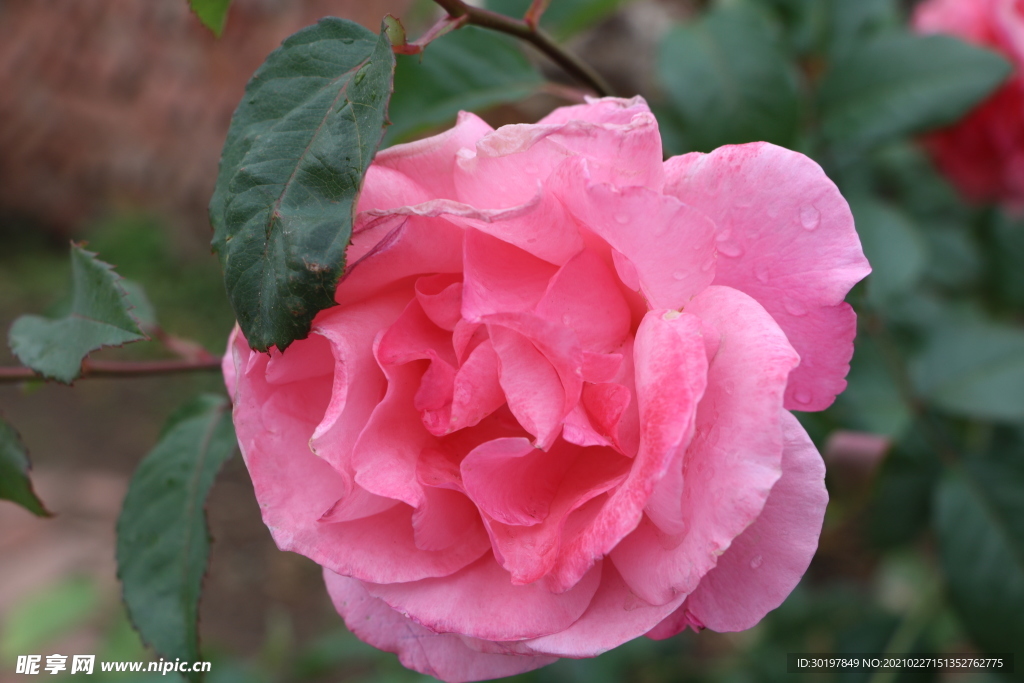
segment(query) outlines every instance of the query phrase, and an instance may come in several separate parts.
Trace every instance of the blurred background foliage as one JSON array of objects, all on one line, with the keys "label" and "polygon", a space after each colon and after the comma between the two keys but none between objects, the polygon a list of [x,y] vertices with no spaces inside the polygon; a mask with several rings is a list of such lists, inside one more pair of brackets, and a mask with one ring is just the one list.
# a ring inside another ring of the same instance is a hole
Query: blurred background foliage
[{"label": "blurred background foliage", "polygon": [[[601,682],[778,681],[998,681],[1014,676],[917,671],[787,674],[786,653],[1014,652],[1024,672],[1024,267],[1024,219],[996,207],[966,205],[933,167],[917,140],[922,133],[957,120],[1005,78],[1008,68],[1000,57],[949,38],[912,36],[906,26],[913,3],[888,0],[554,0],[543,26],[602,71],[621,95],[644,94],[659,117],[667,156],[762,139],[813,156],[848,197],[874,273],[847,297],[859,313],[860,328],[847,391],[824,413],[799,415],[826,459],[831,500],[818,553],[803,582],[783,605],[750,632],[686,634],[661,642],[640,639],[594,660],[564,661],[516,680]],[[57,306],[68,286],[67,237],[80,239],[146,292],[161,328],[219,354],[232,321],[203,215],[227,121],[248,76],[282,37],[326,14],[349,16],[373,27],[390,10],[417,36],[437,15],[430,1],[235,0],[220,42],[206,34],[181,0],[105,0],[88,3],[5,0],[0,10],[0,148],[0,323]],[[118,492],[174,407],[198,391],[219,391],[220,379],[213,375],[117,382],[96,379],[71,390],[54,384],[0,387],[0,411],[16,424],[33,455],[44,500],[60,514],[38,522],[5,502],[0,527],[0,681],[8,680],[15,655],[85,642],[103,660],[129,660],[149,657],[123,614],[107,563],[51,558],[66,537],[45,531],[89,517],[112,529],[115,511],[89,502],[89,477],[101,472]],[[263,527],[242,465],[236,457],[219,479],[210,501],[213,553],[200,615],[205,654],[215,662],[208,681],[414,681],[422,678],[347,634],[325,597],[317,568],[301,557],[277,552]],[[481,112],[493,125],[534,119],[582,94],[551,65],[507,38],[468,27],[440,38],[421,56],[399,56],[386,146],[445,128],[460,108]],[[157,344],[100,352],[104,358],[166,357]],[[82,527],[93,546],[84,556],[113,554],[113,540]],[[486,0],[488,8],[521,17],[529,0]],[[114,673],[110,681],[152,679]]]}]

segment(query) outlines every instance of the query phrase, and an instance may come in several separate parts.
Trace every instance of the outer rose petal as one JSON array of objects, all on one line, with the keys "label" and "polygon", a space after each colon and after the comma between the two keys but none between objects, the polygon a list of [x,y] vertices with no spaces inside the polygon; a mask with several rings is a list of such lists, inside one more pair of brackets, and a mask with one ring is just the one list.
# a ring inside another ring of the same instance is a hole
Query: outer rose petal
[{"label": "outer rose petal", "polygon": [[413,583],[365,584],[370,594],[382,599],[390,606],[437,633],[456,633],[482,639],[500,641],[532,638],[559,632],[573,624],[586,611],[600,583],[601,565],[595,566],[571,589],[563,593],[553,593],[541,582],[520,586],[512,585],[507,574],[489,553],[473,564],[450,576],[423,580]]},{"label": "outer rose petal", "polygon": [[[244,337],[238,332],[229,351],[234,363],[235,392],[234,421],[241,451],[251,477],[264,520],[279,548],[297,552],[334,571],[368,580],[385,581],[410,581],[451,574],[479,558],[488,546],[486,535],[482,533],[453,548],[435,552],[418,550],[414,542],[410,507],[399,505],[369,517],[337,523],[326,523],[319,520],[352,488],[340,472],[310,451],[308,444],[318,418],[311,410],[305,420],[279,409],[283,404],[274,397],[292,389],[267,385],[264,379],[268,356],[250,351]],[[288,353],[298,353],[307,341],[297,341]]]},{"label": "outer rose petal", "polygon": [[720,333],[720,345],[708,371],[707,388],[697,411],[696,432],[683,460],[682,515],[687,528],[681,535],[667,536],[646,520],[611,552],[611,559],[636,595],[653,604],[663,604],[692,591],[726,548],[760,514],[771,489],[780,476],[783,438],[780,420],[782,396],[789,373],[799,360],[779,327],[756,301],[733,289],[714,286],[697,297],[686,310]]},{"label": "outer rose petal", "polygon": [[358,211],[394,209],[401,206],[417,204],[432,199],[456,199],[452,172],[458,150],[474,148],[478,140],[494,130],[473,113],[460,112],[455,127],[441,134],[409,143],[393,146],[380,152],[375,156],[359,200]]},{"label": "outer rose petal", "polygon": [[646,633],[675,609],[685,598],[684,594],[663,605],[651,605],[638,598],[624,582],[612,563],[606,562],[602,570],[602,582],[587,610],[575,623],[566,629],[548,636],[525,641],[526,645],[536,652],[574,658],[593,657]]},{"label": "outer rose petal", "polygon": [[[782,461],[782,475],[773,488],[761,514],[732,544],[679,609],[679,613],[687,612],[701,624],[716,631],[738,631],[753,627],[770,611],[779,606],[800,581],[816,550],[828,498],[824,483],[825,468],[821,458],[801,425],[790,413],[784,411],[782,421],[785,442]],[[659,639],[673,635],[686,626],[674,615],[667,620],[673,628],[660,628],[651,636]]]},{"label": "outer rose petal", "polygon": [[779,324],[802,359],[799,367],[791,374],[786,393],[786,408],[798,410],[821,410],[829,406],[845,386],[856,328],[855,312],[842,300],[851,287],[870,272],[846,201],[817,164],[803,155],[764,142],[722,147],[709,154],[692,153],[666,161],[666,191],[708,215],[718,225],[718,254],[715,283],[741,290],[758,301]]},{"label": "outer rose petal", "polygon": [[358,580],[342,576],[325,569],[324,578],[332,601],[352,632],[362,640],[379,649],[397,653],[402,664],[408,668],[450,683],[486,680],[519,674],[553,663],[557,658],[549,656],[532,656],[501,654],[488,654],[480,651],[483,647],[474,648],[467,644],[468,639],[456,635],[436,634],[412,621],[389,607],[382,600],[372,597]]}]

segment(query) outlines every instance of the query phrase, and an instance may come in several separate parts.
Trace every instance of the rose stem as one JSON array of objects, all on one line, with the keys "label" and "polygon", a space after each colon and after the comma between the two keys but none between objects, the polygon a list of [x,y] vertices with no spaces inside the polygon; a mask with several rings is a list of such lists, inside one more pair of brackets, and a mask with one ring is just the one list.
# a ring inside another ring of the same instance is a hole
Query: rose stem
[{"label": "rose stem", "polygon": [[554,42],[548,34],[538,27],[532,26],[525,21],[515,19],[484,9],[468,5],[462,0],[433,0],[436,4],[442,7],[452,18],[468,17],[467,23],[511,35],[531,44],[557,64],[570,75],[590,88],[599,96],[612,96],[612,88],[591,67],[574,55],[566,51]]},{"label": "rose stem", "polygon": [[[112,378],[133,377],[203,371],[219,371],[221,367],[221,360],[218,356],[196,360],[124,361],[83,361],[81,374],[77,379],[108,377]],[[44,380],[43,376],[26,367],[0,367],[0,384],[37,380]]]}]

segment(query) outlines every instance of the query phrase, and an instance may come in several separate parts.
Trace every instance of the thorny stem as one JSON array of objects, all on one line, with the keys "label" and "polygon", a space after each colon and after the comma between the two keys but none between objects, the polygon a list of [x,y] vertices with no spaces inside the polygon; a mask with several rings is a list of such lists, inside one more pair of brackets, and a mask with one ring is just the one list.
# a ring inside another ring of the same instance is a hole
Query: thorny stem
[{"label": "thorny stem", "polygon": [[[106,377],[111,378],[120,378],[208,371],[219,371],[221,367],[221,358],[212,357],[193,360],[123,361],[98,361],[84,360],[82,366],[82,371],[78,379]],[[28,367],[0,367],[0,384],[46,379]]]},{"label": "thorny stem", "polygon": [[525,21],[511,18],[488,10],[467,5],[463,0],[433,0],[436,4],[443,8],[452,18],[467,17],[467,23],[511,35],[532,45],[566,71],[570,76],[583,83],[600,96],[609,96],[613,94],[611,88],[598,73],[576,56],[568,52],[555,43],[549,35],[537,26],[532,26]]}]

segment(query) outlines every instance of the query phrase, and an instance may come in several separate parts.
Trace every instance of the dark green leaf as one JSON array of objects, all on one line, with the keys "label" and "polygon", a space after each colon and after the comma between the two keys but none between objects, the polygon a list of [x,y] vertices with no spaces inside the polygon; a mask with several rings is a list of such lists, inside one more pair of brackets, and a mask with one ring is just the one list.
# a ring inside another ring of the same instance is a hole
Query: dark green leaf
[{"label": "dark green leaf", "polygon": [[947,578],[949,593],[967,631],[981,648],[989,652],[1024,652],[1024,525],[1024,454],[1019,449],[982,458],[969,458],[958,471],[949,473],[938,489],[934,523],[938,538],[942,566]]},{"label": "dark green leaf", "polygon": [[[556,0],[551,3],[542,18],[540,26],[553,34],[556,39],[563,40],[597,23],[632,0]],[[531,0],[488,0],[485,4],[488,9],[516,18],[522,18],[531,4]]]},{"label": "dark green leaf", "polygon": [[867,281],[868,298],[875,304],[883,304],[913,287],[923,274],[926,263],[926,246],[916,227],[905,214],[889,205],[869,197],[851,197],[850,202],[864,251],[872,267],[872,272]]},{"label": "dark green leaf", "polygon": [[156,447],[143,459],[132,478],[117,525],[117,551],[118,573],[123,585],[123,595],[130,617],[146,643],[167,659],[179,658],[194,661],[199,659],[197,621],[202,579],[206,569],[209,544],[204,505],[217,471],[234,452],[236,443],[231,417],[230,403],[222,397],[202,396],[183,407],[169,421]]},{"label": "dark green leaf", "polygon": [[911,371],[917,390],[921,396],[948,411],[979,418],[999,420],[1018,420],[1024,417],[1024,331],[1014,328],[979,322],[940,327],[936,330],[922,354],[912,362]]},{"label": "dark green leaf", "polygon": [[289,37],[257,71],[232,119],[209,212],[215,230],[213,244],[220,257],[228,294],[242,330],[253,349],[286,348],[292,341],[306,337],[315,313],[334,305],[333,294],[344,268],[358,192],[383,134],[395,60],[385,35],[378,36],[350,21],[328,18]]},{"label": "dark green leaf", "polygon": [[794,146],[799,120],[798,83],[795,70],[778,45],[771,26],[761,13],[744,5],[716,8],[695,23],[674,28],[662,41],[658,55],[657,74],[668,97],[667,107],[669,114],[662,125],[678,127],[682,148],[669,151],[708,151],[722,145],[762,140],[788,146]]},{"label": "dark green leaf", "polygon": [[1010,73],[1009,64],[999,55],[946,36],[913,36],[894,32],[853,48],[826,73],[818,93],[822,130],[827,139],[844,149],[860,151],[864,148],[899,136],[918,133],[954,122],[991,93]]},{"label": "dark green leaf", "polygon": [[37,516],[46,516],[50,515],[34,492],[29,476],[30,464],[27,452],[17,432],[7,421],[0,417],[0,499],[8,500],[18,504]]},{"label": "dark green leaf", "polygon": [[888,547],[913,541],[927,526],[930,517],[933,494],[941,473],[940,461],[929,443],[925,440],[921,429],[915,429],[893,447],[886,456],[875,481],[869,508],[868,526],[871,539],[880,547]]},{"label": "dark green leaf", "polygon": [[881,351],[871,337],[861,333],[856,339],[856,348],[849,372],[847,389],[837,397],[836,409],[844,425],[852,428],[895,438],[899,438],[910,423],[910,415],[898,388],[893,380]]},{"label": "dark green leaf", "polygon": [[223,31],[229,7],[231,0],[189,0],[190,6],[192,10],[206,27],[217,36],[219,37]]},{"label": "dark green leaf", "polygon": [[76,245],[71,246],[72,278],[72,299],[67,314],[56,320],[34,315],[22,316],[15,321],[9,332],[9,344],[13,352],[22,363],[46,377],[70,384],[80,373],[82,360],[91,352],[103,347],[116,346],[146,338],[129,312],[130,305],[115,273],[110,265],[101,261],[93,254]]},{"label": "dark green leaf", "polygon": [[420,132],[450,122],[460,110],[480,111],[496,105],[521,99],[536,92],[545,81],[526,59],[514,39],[479,28],[465,26],[430,43],[421,56],[398,56],[395,77],[395,90],[388,113],[392,124],[385,137],[385,145],[401,142]]},{"label": "dark green leaf", "polygon": [[130,279],[122,279],[119,284],[125,293],[131,317],[136,321],[143,330],[149,332],[158,326],[155,309],[141,284]]}]

